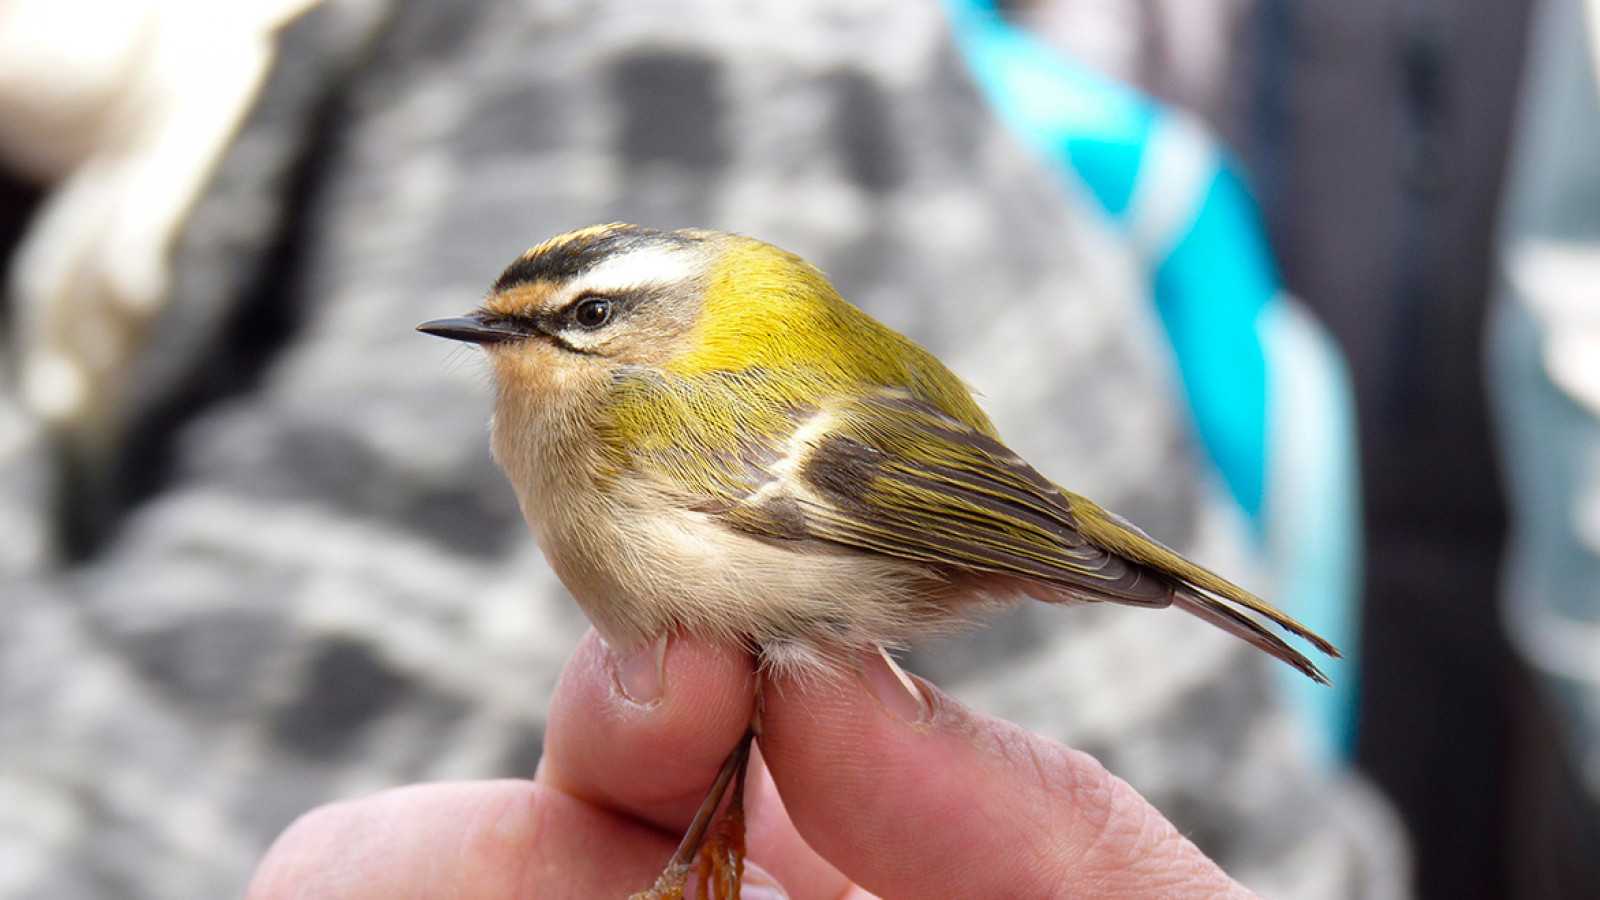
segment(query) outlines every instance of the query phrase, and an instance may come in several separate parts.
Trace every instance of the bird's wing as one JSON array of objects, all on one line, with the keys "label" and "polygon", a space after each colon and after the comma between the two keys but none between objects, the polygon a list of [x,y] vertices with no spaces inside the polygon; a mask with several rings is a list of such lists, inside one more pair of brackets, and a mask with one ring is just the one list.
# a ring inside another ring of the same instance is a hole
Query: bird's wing
[{"label": "bird's wing", "polygon": [[797,426],[786,450],[759,485],[718,513],[732,526],[774,538],[813,539],[941,566],[954,566],[1031,580],[1056,588],[1063,597],[1145,606],[1176,605],[1251,643],[1321,682],[1326,680],[1318,668],[1253,616],[1261,616],[1336,657],[1334,647],[1276,608],[1162,546],[1120,518],[1050,482],[998,440],[901,391],[887,390],[815,411]]},{"label": "bird's wing", "polygon": [[792,403],[770,378],[673,380],[658,373],[642,373],[620,382],[605,422],[608,446],[631,448],[618,466],[643,475],[733,528],[773,540],[820,542],[929,564],[1024,579],[1052,588],[1060,597],[1148,606],[1177,605],[1264,650],[1319,681],[1326,681],[1319,669],[1257,618],[1264,618],[1335,657],[1337,650],[1281,611],[1155,542],[1122,519],[1050,482],[993,437],[903,390],[889,389],[812,406]]},{"label": "bird's wing", "polygon": [[1071,498],[995,439],[905,392],[886,389],[861,398],[826,405],[798,423],[785,451],[767,470],[767,479],[718,513],[733,526],[770,537],[814,539],[940,566],[954,566],[1033,580],[1064,589],[1079,598],[1164,607],[1173,601],[1172,583],[1085,538]]}]

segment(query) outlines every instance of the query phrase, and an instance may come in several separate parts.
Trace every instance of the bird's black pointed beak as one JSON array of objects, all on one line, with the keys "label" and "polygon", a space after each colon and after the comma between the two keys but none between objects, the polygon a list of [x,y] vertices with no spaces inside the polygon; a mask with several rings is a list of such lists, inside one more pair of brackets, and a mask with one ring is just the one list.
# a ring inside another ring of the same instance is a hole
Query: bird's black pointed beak
[{"label": "bird's black pointed beak", "polygon": [[430,320],[416,327],[419,332],[449,339],[482,345],[493,344],[526,337],[525,332],[508,327],[483,313],[475,313],[464,316]]}]

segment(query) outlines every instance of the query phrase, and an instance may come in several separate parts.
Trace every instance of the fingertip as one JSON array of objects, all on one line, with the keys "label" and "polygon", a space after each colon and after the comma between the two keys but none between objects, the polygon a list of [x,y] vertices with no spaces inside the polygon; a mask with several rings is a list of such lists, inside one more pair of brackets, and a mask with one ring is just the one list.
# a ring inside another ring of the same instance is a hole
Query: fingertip
[{"label": "fingertip", "polygon": [[621,660],[592,630],[576,649],[558,683],[551,706],[538,780],[582,799],[672,831],[688,821],[729,751],[735,746],[750,721],[754,705],[754,665],[745,651],[676,635]]},{"label": "fingertip", "polygon": [[747,860],[741,877],[739,895],[740,900],[791,900],[790,894],[780,881],[762,867]]},{"label": "fingertip", "polygon": [[309,897],[343,900],[400,900],[441,896],[518,897],[564,892],[571,896],[618,896],[629,887],[648,882],[660,855],[670,851],[671,841],[649,828],[610,816],[552,788],[519,779],[488,782],[436,783],[390,789],[364,798],[326,805],[303,815],[278,838],[258,866],[246,900],[286,900]]}]

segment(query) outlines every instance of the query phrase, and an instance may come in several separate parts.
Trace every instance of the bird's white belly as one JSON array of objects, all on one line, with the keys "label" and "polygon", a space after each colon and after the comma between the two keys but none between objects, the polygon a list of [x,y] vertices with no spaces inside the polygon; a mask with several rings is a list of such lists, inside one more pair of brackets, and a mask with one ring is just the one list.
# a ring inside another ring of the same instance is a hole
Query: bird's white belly
[{"label": "bird's white belly", "polygon": [[877,644],[896,644],[929,629],[928,612],[931,594],[946,586],[928,567],[811,541],[768,540],[738,531],[705,513],[657,503],[645,508],[606,511],[584,524],[548,522],[539,529],[545,553],[572,594],[607,640],[624,648],[637,646],[662,633],[679,630],[759,647],[770,665],[804,666]]}]

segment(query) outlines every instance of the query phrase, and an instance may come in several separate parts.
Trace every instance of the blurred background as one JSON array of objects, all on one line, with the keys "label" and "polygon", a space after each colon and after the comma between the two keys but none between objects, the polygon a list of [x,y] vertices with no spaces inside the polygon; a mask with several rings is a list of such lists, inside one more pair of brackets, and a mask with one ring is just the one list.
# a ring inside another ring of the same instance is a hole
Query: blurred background
[{"label": "blurred background", "polygon": [[0,898],[236,897],[270,839],[306,808],[408,781],[532,774],[552,680],[586,624],[540,557],[487,450],[488,387],[474,355],[412,333],[420,320],[468,311],[510,259],[550,235],[604,220],[739,230],[795,250],[829,271],[849,299],[931,348],[980,390],[1003,435],[1047,474],[1281,604],[1349,651],[1332,690],[1316,690],[1186,617],[1104,609],[1019,609],[977,633],[913,652],[911,666],[970,702],[1097,754],[1244,882],[1273,898],[1600,897],[1600,2],[1569,0],[1452,4],[1431,0],[824,0],[756,5],[727,0],[240,0],[0,0]]}]

